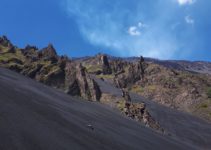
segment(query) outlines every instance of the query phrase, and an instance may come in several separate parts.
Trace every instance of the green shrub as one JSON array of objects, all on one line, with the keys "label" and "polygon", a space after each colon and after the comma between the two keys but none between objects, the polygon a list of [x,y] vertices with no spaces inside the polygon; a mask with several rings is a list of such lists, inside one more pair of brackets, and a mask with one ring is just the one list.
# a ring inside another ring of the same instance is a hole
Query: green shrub
[{"label": "green shrub", "polygon": [[144,92],[144,88],[138,85],[134,85],[130,90],[135,93],[140,94]]},{"label": "green shrub", "polygon": [[201,108],[208,108],[208,105],[206,104],[201,104]]},{"label": "green shrub", "polygon": [[210,86],[207,90],[207,94],[208,98],[211,98],[211,88]]},{"label": "green shrub", "polygon": [[87,69],[87,72],[92,73],[100,71],[102,71],[102,66],[98,65],[88,65],[84,67]]},{"label": "green shrub", "polygon": [[156,85],[150,85],[146,88],[151,92],[154,92],[156,89],[157,88]]},{"label": "green shrub", "polygon": [[115,76],[111,74],[109,75],[97,75],[98,78],[111,79],[115,78],[113,77]]}]

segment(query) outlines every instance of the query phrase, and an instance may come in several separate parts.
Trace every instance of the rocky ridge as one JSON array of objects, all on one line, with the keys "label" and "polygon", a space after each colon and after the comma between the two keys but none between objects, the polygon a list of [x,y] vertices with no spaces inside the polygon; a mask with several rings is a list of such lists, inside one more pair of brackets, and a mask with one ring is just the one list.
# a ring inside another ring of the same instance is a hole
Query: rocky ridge
[{"label": "rocky ridge", "polygon": [[[19,49],[14,47],[5,36],[0,39],[0,51],[5,53],[1,53],[0,60],[0,66],[2,66],[18,72],[24,75],[50,86],[61,89],[67,92],[68,94],[76,96],[80,96],[85,99],[92,101],[99,101],[101,92],[98,86],[95,81],[90,78],[85,68],[80,65],[77,65],[73,62],[66,56],[58,56],[52,44],[50,44],[45,48],[38,50],[35,46],[31,46],[27,45],[24,49]],[[12,47],[13,51],[10,51]]]},{"label": "rocky ridge", "polygon": [[[22,49],[16,47],[4,36],[0,38],[0,66],[8,68],[50,86],[63,90],[69,95],[78,96],[90,101],[96,101],[105,102],[105,99],[109,99],[105,104],[113,105],[125,114],[124,108],[119,108],[119,104],[124,103],[124,99],[121,98],[117,101],[115,101],[116,98],[111,95],[109,96],[101,91],[100,87],[92,76],[100,79],[104,82],[110,83],[120,89],[126,88],[130,91],[138,94],[163,105],[179,110],[188,112],[209,121],[211,120],[211,101],[209,95],[211,87],[211,78],[208,74],[195,73],[158,64],[143,57],[132,59],[129,61],[121,58],[111,59],[111,57],[104,54],[99,54],[95,56],[79,59],[71,59],[66,56],[58,56],[55,49],[51,43],[47,47],[40,50],[37,47],[28,45]],[[143,118],[144,114],[140,111],[141,104],[132,103],[130,108],[133,113],[128,116],[134,116],[136,117],[129,117],[140,122],[144,122]],[[156,120],[151,117],[152,124],[157,125]],[[137,119],[139,115],[142,119]]]},{"label": "rocky ridge", "polygon": [[[99,74],[93,71],[92,65],[97,63],[96,57],[88,57],[85,59],[74,60],[77,62],[82,62],[87,69],[88,72],[105,81],[110,83],[119,88],[126,88],[133,92],[145,97],[146,98],[171,108],[187,112],[211,122],[211,100],[209,95],[211,95],[211,76],[206,73],[193,72],[192,70],[187,70],[177,64],[173,63],[169,65],[160,64],[151,59],[145,58],[144,62],[142,57],[138,58],[137,57],[129,59],[121,58],[117,58],[109,56],[107,58],[109,62],[110,66],[111,72],[110,74]],[[99,65],[97,68],[98,70],[102,70]],[[191,65],[194,66],[195,62]],[[208,64],[206,61],[204,64]],[[203,64],[202,62],[199,64]]]},{"label": "rocky ridge", "polygon": [[[6,37],[2,37],[0,41],[0,65],[1,67],[5,67],[20,73],[37,81],[45,84],[52,87],[62,90],[66,93],[73,96],[78,96],[86,100],[93,101],[103,101],[102,93],[100,88],[96,81],[90,76],[95,75],[111,75],[114,68],[112,68],[108,59],[107,55],[103,54],[98,55],[89,63],[85,63],[72,60],[66,56],[58,56],[55,49],[51,43],[47,47],[40,50],[37,47],[28,45],[23,49],[15,48]],[[157,122],[154,121],[147,110],[142,113],[141,109],[139,104],[133,103],[130,108],[131,115],[128,115],[120,109],[125,115],[154,129],[159,130],[160,128]],[[119,67],[117,67],[116,70],[122,70]],[[114,99],[110,99],[110,103],[112,103]],[[139,69],[137,67],[136,70],[138,73]],[[11,46],[14,51],[11,51]],[[159,127],[155,128],[154,125]],[[117,104],[115,108],[118,108]],[[133,70],[133,65],[131,69]],[[5,52],[1,53],[3,51]],[[137,66],[138,67],[142,66]]]}]

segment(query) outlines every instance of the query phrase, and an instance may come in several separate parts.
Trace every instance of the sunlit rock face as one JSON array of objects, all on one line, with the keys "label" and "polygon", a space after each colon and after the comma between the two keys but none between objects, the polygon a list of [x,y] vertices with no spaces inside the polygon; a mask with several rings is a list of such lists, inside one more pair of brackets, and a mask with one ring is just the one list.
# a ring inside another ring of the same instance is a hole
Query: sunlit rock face
[{"label": "sunlit rock face", "polygon": [[79,95],[83,98],[92,101],[99,101],[101,96],[101,92],[99,87],[97,84],[90,76],[86,71],[86,69],[80,64],[78,65],[74,63],[68,63],[65,70],[66,70],[66,82],[65,80],[66,86],[66,92],[71,95]]}]

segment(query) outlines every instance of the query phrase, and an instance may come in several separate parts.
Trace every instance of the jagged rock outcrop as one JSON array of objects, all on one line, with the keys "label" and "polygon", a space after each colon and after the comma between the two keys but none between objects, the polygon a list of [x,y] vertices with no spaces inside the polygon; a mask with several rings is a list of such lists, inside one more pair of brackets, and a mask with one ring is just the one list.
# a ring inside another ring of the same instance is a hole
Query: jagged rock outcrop
[{"label": "jagged rock outcrop", "polygon": [[99,65],[103,66],[102,67],[102,73],[105,74],[111,74],[112,72],[112,70],[111,70],[107,55],[101,54],[100,54],[97,56],[99,60]]},{"label": "jagged rock outcrop", "polygon": [[126,89],[122,89],[122,98],[124,99],[123,104],[123,108],[121,108],[121,112],[122,110],[126,116],[131,118],[139,122],[141,122],[145,124],[145,126],[155,129],[155,130],[163,133],[164,131],[160,126],[158,122],[157,123],[150,114],[146,107],[146,104],[142,102],[143,103],[134,103],[131,99],[129,91]]},{"label": "jagged rock outcrop", "polygon": [[0,36],[0,53],[15,53],[16,51],[16,46],[15,48],[9,40],[8,40],[6,36],[2,36],[1,38]]},{"label": "jagged rock outcrop", "polygon": [[65,87],[66,91],[65,91],[66,93],[71,95],[74,96],[80,96],[80,87],[79,87],[76,75],[76,64],[74,63],[69,62],[66,64],[65,71]]},{"label": "jagged rock outcrop", "polygon": [[21,74],[22,74],[31,78],[35,78],[36,76],[40,71],[43,66],[42,64],[33,64],[35,65],[30,66],[32,65],[25,65],[22,71],[21,70]]},{"label": "jagged rock outcrop", "polygon": [[49,60],[53,62],[56,62],[58,59],[58,57],[55,49],[52,44],[49,44],[48,47],[44,48],[40,51],[39,52],[39,58],[41,58],[45,60]]},{"label": "jagged rock outcrop", "polygon": [[129,117],[136,120],[137,121],[144,123],[145,125],[146,126],[151,128],[154,129],[159,132],[164,133],[163,127],[162,129],[158,122],[155,121],[155,120],[150,114],[146,107],[145,103],[129,103],[125,101],[125,106],[123,110],[124,114]]},{"label": "jagged rock outcrop", "polygon": [[139,65],[140,63],[141,76],[141,80],[144,80],[145,67],[144,64],[144,57],[142,55],[140,58]]},{"label": "jagged rock outcrop", "polygon": [[22,48],[22,53],[25,57],[26,58],[26,62],[29,63],[35,62],[39,60],[38,55],[38,48],[34,46],[27,45],[23,50]]},{"label": "jagged rock outcrop", "polygon": [[15,53],[16,51],[14,46],[10,46],[7,51],[7,53]]},{"label": "jagged rock outcrop", "polygon": [[112,72],[116,74],[117,75],[123,73],[124,73],[124,66],[125,68],[128,64],[128,63],[123,61],[119,59],[115,60],[114,60],[110,62],[110,65]]},{"label": "jagged rock outcrop", "polygon": [[38,48],[34,46],[28,45],[22,50],[23,55],[26,56],[30,56],[35,55],[37,58],[38,54]]},{"label": "jagged rock outcrop", "polygon": [[97,84],[90,76],[86,71],[85,67],[84,67],[80,64],[75,67],[77,65],[74,63],[68,63],[65,70],[66,70],[66,80],[65,78],[66,84],[66,88],[67,88],[66,92],[71,95],[79,95],[85,99],[92,101],[99,101],[101,96],[101,92],[99,87]]},{"label": "jagged rock outcrop", "polygon": [[27,45],[25,48],[26,51],[33,49],[33,50],[37,50],[39,49],[35,46]]},{"label": "jagged rock outcrop", "polygon": [[[13,70],[19,72],[24,75],[34,79],[47,85],[64,90],[69,94],[75,96],[80,96],[85,99],[92,101],[99,101],[101,96],[101,92],[97,84],[90,76],[82,65],[78,65],[72,62],[68,57],[64,56],[58,56],[55,49],[52,44],[49,44],[48,47],[39,50],[34,46],[27,45],[24,49],[18,49],[10,44],[9,40],[5,37],[0,38],[0,46],[7,48],[5,59],[1,60],[5,64],[3,66]],[[106,62],[104,59],[104,65],[109,65]]]},{"label": "jagged rock outcrop", "polygon": [[116,87],[126,88],[126,87],[131,85],[135,83],[140,80],[143,80],[144,78],[144,74],[145,66],[143,58],[143,56],[140,60],[140,62],[132,63],[131,63],[127,65],[129,66],[125,67],[125,71],[123,73],[116,75],[115,80],[115,84],[118,86]]},{"label": "jagged rock outcrop", "polygon": [[36,75],[35,79],[47,85],[58,88],[63,89],[64,87],[65,77],[65,73],[64,69],[60,68],[57,63],[57,65],[51,66],[42,67],[40,71],[39,70],[39,74]]},{"label": "jagged rock outcrop", "polygon": [[0,36],[0,43],[2,46],[10,48],[13,47],[12,43],[10,42],[6,36],[2,36],[1,38]]}]

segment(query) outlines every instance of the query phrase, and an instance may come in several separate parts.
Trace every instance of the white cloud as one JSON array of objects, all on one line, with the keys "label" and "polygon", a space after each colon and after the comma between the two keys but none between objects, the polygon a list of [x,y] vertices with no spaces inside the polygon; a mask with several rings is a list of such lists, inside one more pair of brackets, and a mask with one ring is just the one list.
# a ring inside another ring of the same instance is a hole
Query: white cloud
[{"label": "white cloud", "polygon": [[197,0],[177,0],[177,2],[181,5],[192,4]]},{"label": "white cloud", "polygon": [[[110,1],[98,0],[100,1],[92,0],[86,0],[89,2],[85,2],[82,0],[63,0],[67,3],[63,6],[65,6],[69,15],[75,19],[78,26],[80,32],[84,39],[93,45],[103,47],[112,51],[116,52],[122,56],[135,56],[142,55],[148,57],[162,58],[169,59],[173,57],[178,51],[179,47],[176,39],[169,33],[165,22],[169,18],[166,18],[166,12],[158,11],[156,13],[162,12],[160,16],[164,16],[158,19],[157,17],[149,19],[145,19],[151,17],[144,17],[145,15],[148,16],[148,13],[144,15],[145,12],[140,8],[144,8],[147,6],[141,5],[140,0],[135,0],[133,1],[127,0],[130,5],[133,5],[133,12],[130,7],[121,1],[117,0],[112,0],[112,5]],[[155,4],[150,1],[149,2],[150,5]],[[138,23],[131,24],[135,22]]]},{"label": "white cloud", "polygon": [[138,25],[138,27],[143,28],[147,27],[147,25],[141,22],[139,22]]},{"label": "white cloud", "polygon": [[137,26],[130,26],[128,30],[128,34],[132,36],[140,36],[141,34],[141,30],[144,30],[142,29],[147,27],[147,25],[141,22],[140,23],[139,21]]},{"label": "white cloud", "polygon": [[134,36],[140,36],[141,34],[141,33],[136,26],[132,26],[130,27],[129,27],[128,31],[129,35]]},{"label": "white cloud", "polygon": [[193,25],[195,23],[194,19],[190,16],[186,16],[185,19],[186,23],[189,24]]}]

